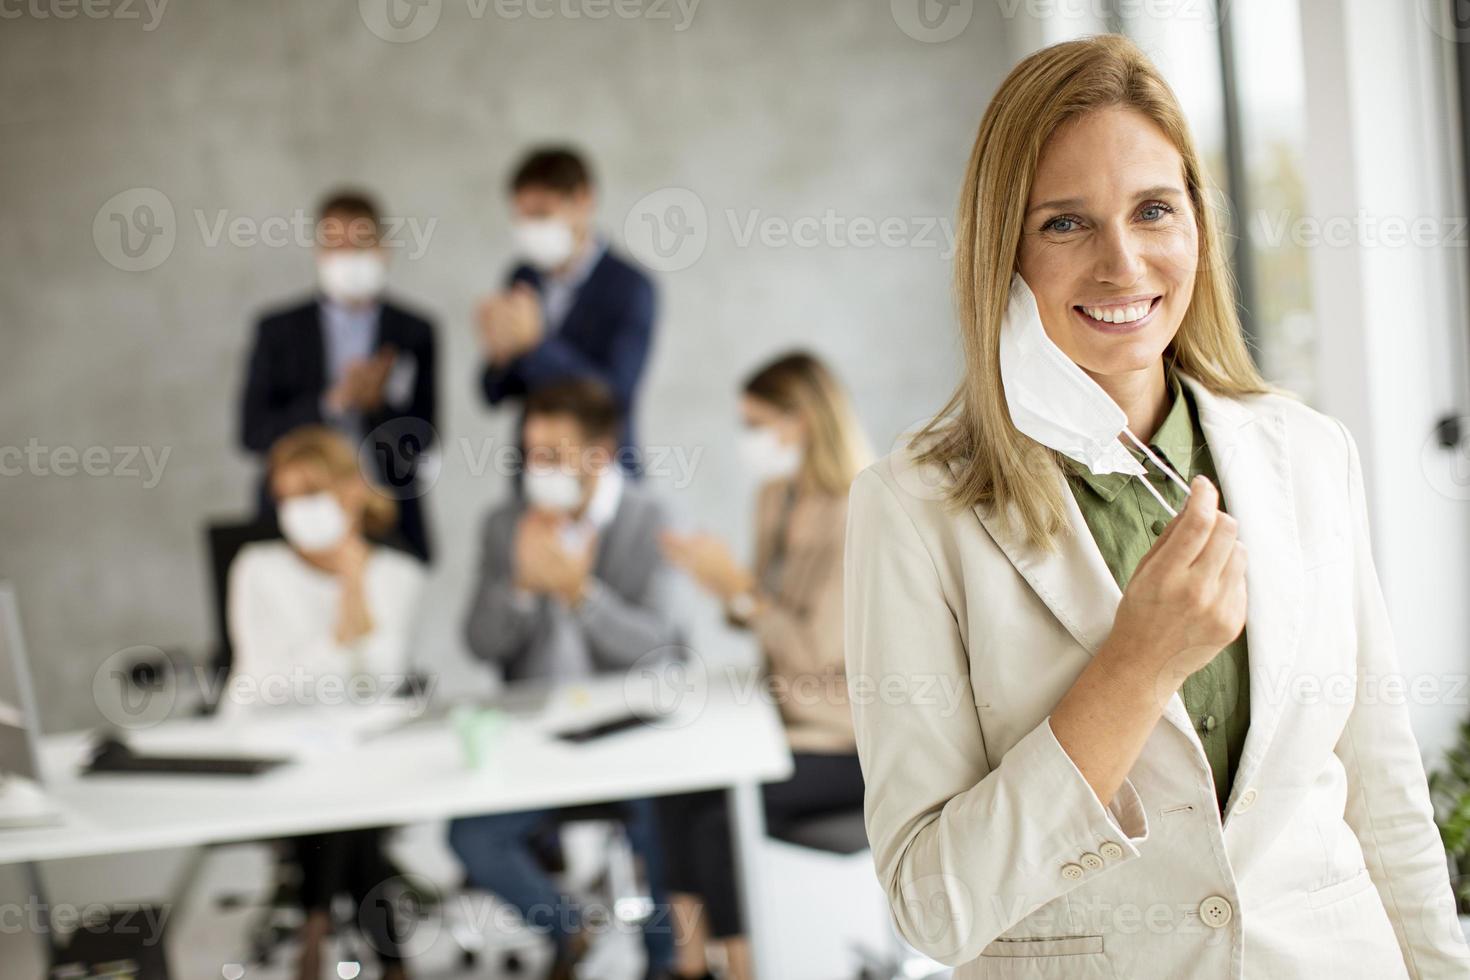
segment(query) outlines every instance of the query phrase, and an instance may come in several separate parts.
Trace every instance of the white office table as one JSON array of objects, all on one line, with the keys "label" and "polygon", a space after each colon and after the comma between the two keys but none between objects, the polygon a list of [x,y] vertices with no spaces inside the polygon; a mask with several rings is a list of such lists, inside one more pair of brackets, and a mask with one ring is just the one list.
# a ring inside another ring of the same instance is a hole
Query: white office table
[{"label": "white office table", "polygon": [[[244,841],[364,827],[401,825],[464,816],[610,801],[720,788],[729,793],[743,913],[760,977],[777,975],[764,955],[759,849],[764,830],[759,784],[790,777],[792,762],[778,714],[756,686],[713,675],[663,721],[579,745],[554,739],[545,720],[512,720],[481,770],[467,770],[459,738],[448,720],[422,721],[357,744],[312,754],[259,776],[81,775],[77,766],[86,740],[80,733],[46,737],[41,751],[47,792],[67,816],[61,826],[0,831],[0,865]],[[623,697],[619,681],[594,684],[589,714],[606,716]],[[562,727],[571,717],[560,710],[554,727]]]}]

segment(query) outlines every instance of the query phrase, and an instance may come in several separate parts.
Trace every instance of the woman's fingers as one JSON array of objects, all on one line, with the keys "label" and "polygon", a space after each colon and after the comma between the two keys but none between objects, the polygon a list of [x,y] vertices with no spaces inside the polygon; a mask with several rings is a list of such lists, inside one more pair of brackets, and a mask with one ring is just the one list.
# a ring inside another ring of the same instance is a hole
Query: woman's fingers
[{"label": "woman's fingers", "polygon": [[1193,562],[1202,550],[1213,529],[1218,509],[1219,493],[1207,478],[1200,474],[1191,481],[1191,494],[1182,510],[1171,520],[1143,560],[1148,561],[1156,557],[1174,564],[1187,565]]}]

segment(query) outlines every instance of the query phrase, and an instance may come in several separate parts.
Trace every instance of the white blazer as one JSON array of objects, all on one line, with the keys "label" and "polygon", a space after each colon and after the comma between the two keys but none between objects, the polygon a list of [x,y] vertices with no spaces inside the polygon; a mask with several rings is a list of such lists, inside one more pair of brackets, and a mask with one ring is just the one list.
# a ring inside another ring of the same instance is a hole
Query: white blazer
[{"label": "white blazer", "polygon": [[851,490],[845,564],[846,650],[858,748],[867,784],[866,823],[877,869],[901,934],[920,951],[959,968],[958,978],[1210,978],[1376,980],[1470,977],[1470,959],[1451,899],[1445,855],[1432,819],[1423,766],[1401,697],[1392,696],[1399,667],[1372,557],[1357,447],[1342,424],[1279,394],[1222,398],[1188,377],[1225,497],[1247,549],[1250,728],[1222,823],[1202,745],[1176,693],[1115,800],[1105,809],[1050,730],[1049,714],[1109,634],[1121,595],[1071,494],[1063,488],[1070,529],[1052,555],[1027,546],[1022,532],[980,508],[956,511],[942,499],[951,474],[899,450],[860,473]]}]

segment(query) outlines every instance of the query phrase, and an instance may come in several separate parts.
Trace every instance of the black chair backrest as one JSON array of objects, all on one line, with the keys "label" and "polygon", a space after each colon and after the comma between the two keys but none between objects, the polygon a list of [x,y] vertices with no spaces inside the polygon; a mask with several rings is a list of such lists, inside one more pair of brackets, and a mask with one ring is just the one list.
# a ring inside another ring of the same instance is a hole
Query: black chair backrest
[{"label": "black chair backrest", "polygon": [[281,534],[274,521],[252,519],[245,521],[211,523],[206,526],[216,638],[215,652],[210,667],[218,680],[227,678],[233,659],[228,627],[228,581],[229,571],[238,553],[248,544],[281,538]]}]

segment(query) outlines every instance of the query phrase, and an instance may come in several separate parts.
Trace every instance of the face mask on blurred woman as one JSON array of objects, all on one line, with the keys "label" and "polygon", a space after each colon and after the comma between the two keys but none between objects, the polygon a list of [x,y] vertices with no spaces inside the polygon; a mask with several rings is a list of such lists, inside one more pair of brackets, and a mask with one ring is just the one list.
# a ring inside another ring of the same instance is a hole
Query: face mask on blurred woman
[{"label": "face mask on blurred woman", "polygon": [[349,522],[345,512],[334,494],[324,491],[318,493],[289,497],[278,505],[278,522],[287,541],[299,551],[313,553],[330,551],[343,541],[349,531]]},{"label": "face mask on blurred woman", "polygon": [[770,480],[787,478],[795,475],[799,469],[802,461],[802,453],[800,445],[783,443],[777,431],[772,426],[757,426],[746,430],[740,436],[739,453],[744,465],[758,480]]},{"label": "face mask on blurred woman", "polygon": [[382,258],[374,251],[363,249],[334,249],[318,258],[318,282],[323,293],[334,302],[346,304],[364,303],[377,298],[382,291],[386,278],[386,266]]}]

